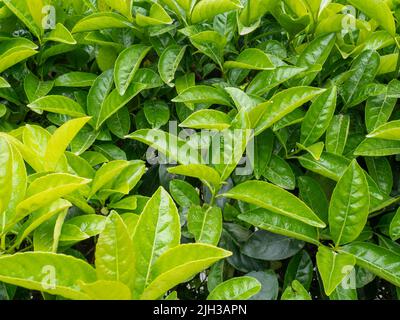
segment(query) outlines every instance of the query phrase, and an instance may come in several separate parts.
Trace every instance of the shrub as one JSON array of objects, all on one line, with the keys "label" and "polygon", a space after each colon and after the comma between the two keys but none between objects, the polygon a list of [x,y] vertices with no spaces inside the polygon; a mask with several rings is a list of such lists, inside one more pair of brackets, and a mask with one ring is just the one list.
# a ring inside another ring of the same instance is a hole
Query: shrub
[{"label": "shrub", "polygon": [[0,0],[0,297],[7,299],[154,299],[353,299],[394,299],[400,296],[400,226],[399,193],[400,115],[397,103],[400,93],[397,24],[400,6],[396,1],[374,0],[323,1],[317,0],[146,0]]}]

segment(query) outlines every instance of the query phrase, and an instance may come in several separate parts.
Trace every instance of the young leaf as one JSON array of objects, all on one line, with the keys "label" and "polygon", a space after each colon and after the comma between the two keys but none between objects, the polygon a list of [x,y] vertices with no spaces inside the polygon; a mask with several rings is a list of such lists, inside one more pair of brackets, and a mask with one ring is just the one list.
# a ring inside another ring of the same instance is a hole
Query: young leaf
[{"label": "young leaf", "polygon": [[237,9],[242,7],[240,1],[234,0],[201,0],[195,5],[191,14],[191,22],[196,23],[211,19],[218,14]]},{"label": "young leaf", "polygon": [[335,289],[350,272],[352,271],[356,261],[353,256],[343,253],[338,253],[324,246],[320,246],[317,253],[316,258],[318,270],[321,276],[324,287],[325,292],[329,297]]},{"label": "young leaf", "polygon": [[89,121],[90,117],[80,118],[71,120],[67,122],[57,129],[51,137],[48,142],[45,154],[44,156],[45,160],[45,169],[48,171],[54,171],[60,159],[66,150],[68,146],[72,140],[85,124]]},{"label": "young leaf", "polygon": [[152,269],[151,277],[152,281],[146,288],[141,297],[141,299],[149,300],[150,299],[156,299],[163,295],[167,291],[176,285],[189,279],[193,276],[207,268],[216,262],[231,255],[230,252],[216,247],[204,244],[183,244],[175,247],[167,251],[157,260]]},{"label": "young leaf", "polygon": [[3,234],[5,227],[8,225],[9,221],[13,219],[17,205],[24,199],[27,185],[27,175],[25,165],[23,159],[17,149],[4,138],[0,136],[0,148],[1,152],[0,163],[0,183],[2,187],[0,190],[0,234]]},{"label": "young leaf", "polygon": [[127,228],[121,217],[114,211],[107,217],[107,219],[104,230],[100,234],[96,247],[95,259],[96,271],[98,280],[120,281],[129,288],[132,286],[134,273],[134,258],[132,245]]},{"label": "young leaf", "polygon": [[168,169],[168,172],[181,175],[197,178],[209,182],[214,186],[219,186],[222,181],[220,176],[218,172],[214,169],[205,165],[199,164],[190,164],[186,165],[181,165],[174,167]]},{"label": "young leaf", "polygon": [[206,300],[247,300],[259,292],[261,288],[261,283],[256,279],[252,277],[247,276],[243,276],[230,279],[220,284],[211,291]]},{"label": "young leaf", "polygon": [[291,285],[286,288],[282,295],[281,300],[312,300],[310,295],[308,292],[299,281],[295,280],[291,283]]},{"label": "young leaf", "polygon": [[4,282],[34,290],[43,291],[53,295],[59,295],[69,299],[85,299],[88,297],[81,292],[78,281],[89,283],[96,281],[96,272],[89,264],[82,260],[67,255],[41,252],[26,252],[12,255],[4,255],[0,257],[0,280]]},{"label": "young leaf", "polygon": [[223,64],[225,69],[235,69],[235,68],[239,69],[262,70],[269,70],[274,69],[274,65],[269,58],[268,55],[259,49],[254,48],[250,48],[242,51],[238,56],[235,61],[227,61]]},{"label": "young leaf", "polygon": [[133,237],[134,271],[134,281],[132,294],[134,298],[139,298],[143,293],[146,287],[151,283],[153,270],[156,268],[155,263],[157,263],[161,255],[170,249],[179,245],[180,241],[180,221],[177,209],[172,199],[161,186],[153,195],[147,203],[138,220],[135,233]]},{"label": "young leaf", "polygon": [[210,109],[200,110],[193,113],[187,118],[178,126],[191,128],[196,129],[202,129],[215,130],[222,131],[230,127],[232,120],[226,113],[220,111]]},{"label": "young leaf", "polygon": [[372,132],[367,135],[367,138],[383,139],[388,140],[393,140],[400,141],[400,120],[395,120],[397,121],[392,121],[382,125],[377,128]]}]

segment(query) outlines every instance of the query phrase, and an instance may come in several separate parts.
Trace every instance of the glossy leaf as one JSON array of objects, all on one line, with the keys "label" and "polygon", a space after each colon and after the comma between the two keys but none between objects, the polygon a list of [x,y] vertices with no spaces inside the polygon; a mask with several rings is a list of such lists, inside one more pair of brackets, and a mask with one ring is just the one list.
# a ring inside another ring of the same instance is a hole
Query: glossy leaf
[{"label": "glossy leaf", "polygon": [[353,256],[343,253],[338,253],[324,246],[320,246],[317,253],[316,258],[318,270],[321,276],[324,286],[325,292],[329,297],[337,286],[341,284],[342,280],[352,271],[355,264],[355,260]]},{"label": "glossy leaf", "polygon": [[114,72],[114,80],[116,87],[118,91],[121,96],[125,95],[132,80],[142,61],[148,52],[152,48],[144,45],[133,45],[120,53],[115,63]]},{"label": "glossy leaf", "polygon": [[161,256],[170,249],[179,245],[180,241],[180,222],[177,209],[172,199],[164,189],[160,187],[147,203],[138,220],[135,233],[133,237],[133,248],[134,262],[132,266],[134,271],[133,290],[132,294],[134,298],[140,297],[143,293],[146,287],[151,283],[153,270],[156,268],[155,263],[157,263]]},{"label": "glossy leaf", "polygon": [[348,243],[355,240],[364,228],[368,217],[369,209],[369,195],[368,184],[363,171],[355,160],[350,163],[350,165],[338,182],[333,192],[329,208],[329,220],[330,232],[334,240],[336,245]]},{"label": "glossy leaf", "polygon": [[96,274],[94,269],[87,263],[79,259],[69,256],[58,254],[39,252],[27,252],[10,255],[4,255],[0,257],[0,277],[1,281],[20,286],[30,289],[42,291],[55,295],[60,295],[66,298],[73,299],[84,299],[87,297],[81,292],[78,280],[90,283],[96,281]]},{"label": "glossy leaf", "polygon": [[259,292],[261,288],[260,282],[256,279],[252,277],[246,276],[241,277],[233,278],[224,282],[220,284],[208,295],[207,300],[246,300],[250,298]]},{"label": "glossy leaf", "polygon": [[320,227],[324,227],[325,225],[315,214],[314,212],[299,199],[285,190],[266,182],[258,181],[250,181],[240,184],[222,195],[226,197],[251,203],[285,216],[301,221],[312,226]]},{"label": "glossy leaf", "polygon": [[205,207],[193,206],[189,208],[187,220],[188,231],[194,235],[196,242],[200,243],[204,243],[213,245],[217,245],[220,239],[221,234],[222,230],[222,216],[221,209],[217,207]]},{"label": "glossy leaf", "polygon": [[202,271],[218,261],[231,255],[230,252],[219,248],[204,244],[183,244],[175,247],[165,252],[156,262],[152,269],[151,277],[152,281],[142,294],[141,299],[155,299],[159,297],[168,290],[176,285],[189,279],[194,275]]}]

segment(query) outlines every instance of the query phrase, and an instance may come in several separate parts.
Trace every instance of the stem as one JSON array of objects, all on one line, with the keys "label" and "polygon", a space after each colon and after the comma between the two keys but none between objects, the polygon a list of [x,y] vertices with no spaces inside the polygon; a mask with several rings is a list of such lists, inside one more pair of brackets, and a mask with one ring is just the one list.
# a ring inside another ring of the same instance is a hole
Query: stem
[{"label": "stem", "polygon": [[6,234],[4,234],[1,236],[0,243],[0,250],[5,251],[6,247]]}]

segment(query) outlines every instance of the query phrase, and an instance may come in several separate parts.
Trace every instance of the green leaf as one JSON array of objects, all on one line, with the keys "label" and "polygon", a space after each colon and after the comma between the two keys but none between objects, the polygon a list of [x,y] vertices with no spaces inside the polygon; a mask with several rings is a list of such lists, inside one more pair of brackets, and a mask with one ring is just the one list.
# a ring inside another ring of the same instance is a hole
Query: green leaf
[{"label": "green leaf", "polygon": [[286,288],[282,295],[281,300],[313,300],[308,292],[299,281],[295,280],[291,283],[291,285]]},{"label": "green leaf", "polygon": [[183,244],[175,247],[165,252],[157,261],[153,266],[151,276],[152,282],[146,288],[141,297],[141,299],[149,300],[158,298],[163,295],[166,291],[181,283],[186,281],[193,276],[207,268],[216,262],[231,255],[230,252],[216,247],[204,244]]},{"label": "green leaf", "polygon": [[274,136],[272,130],[266,130],[254,138],[254,158],[253,168],[256,179],[259,179],[265,172],[272,156],[272,154],[274,143]]},{"label": "green leaf", "polygon": [[302,123],[301,128],[301,136],[300,141],[304,146],[309,146],[318,141],[319,138],[324,134],[328,127],[333,116],[336,107],[336,103],[337,91],[336,87],[333,87],[328,90],[315,99],[315,100],[310,107]]},{"label": "green leaf", "polygon": [[199,195],[195,188],[190,184],[181,180],[175,179],[170,182],[169,186],[169,190],[172,196],[176,203],[182,207],[186,207],[187,208],[193,205],[200,205]]},{"label": "green leaf", "polygon": [[328,222],[328,202],[327,197],[324,191],[319,183],[314,179],[308,176],[298,176],[299,197],[326,223]]},{"label": "green leaf", "polygon": [[389,140],[393,140],[400,141],[400,120],[395,120],[382,125],[377,128],[372,132],[367,135],[367,138],[382,139]]},{"label": "green leaf", "polygon": [[338,182],[333,192],[330,203],[329,210],[329,220],[330,232],[336,245],[340,245],[348,243],[355,240],[361,233],[368,219],[369,207],[369,196],[368,183],[363,171],[356,161],[357,160],[353,160]]},{"label": "green leaf", "polygon": [[21,219],[29,213],[34,211],[50,203],[71,193],[89,183],[90,180],[64,173],[54,173],[52,174],[48,174],[38,178],[30,184],[27,190],[25,200],[21,201],[16,208],[17,212],[15,219],[17,221]]},{"label": "green leaf", "polygon": [[127,48],[120,53],[115,63],[114,72],[114,80],[116,87],[118,91],[121,96],[125,95],[126,92],[133,79],[133,78],[141,63],[151,48],[151,47],[140,44],[138,44]]},{"label": "green leaf", "polygon": [[313,263],[310,256],[306,250],[302,250],[290,259],[285,274],[283,288],[288,287],[294,280],[298,280],[302,284],[306,290],[309,290],[313,279],[313,274],[314,268]]},{"label": "green leaf", "polygon": [[132,12],[133,0],[105,0],[105,3],[111,7],[112,8],[118,11],[123,15],[129,19],[132,19]]},{"label": "green leaf", "polygon": [[77,22],[72,30],[72,33],[84,32],[100,30],[104,29],[117,28],[126,28],[131,25],[129,21],[125,18],[117,13],[107,12],[101,12],[99,13],[94,13],[90,15],[83,18]]},{"label": "green leaf", "polygon": [[44,38],[44,42],[51,41],[52,41],[73,45],[77,43],[77,42],[74,38],[70,32],[63,24],[59,23],[57,23],[54,29],[47,34],[46,34]]},{"label": "green leaf", "polygon": [[386,94],[380,95],[368,98],[365,108],[365,124],[368,132],[374,131],[375,129],[384,124],[388,121],[392,113],[397,100],[398,99],[390,97]]},{"label": "green leaf", "polygon": [[396,30],[395,21],[390,8],[386,2],[378,0],[363,1],[361,0],[349,0],[349,3],[353,5],[358,9],[365,13],[370,18],[375,20],[379,24],[394,37],[396,36]]},{"label": "green leaf", "polygon": [[396,286],[400,286],[400,273],[399,256],[387,249],[371,243],[355,242],[342,248],[342,251],[346,252],[352,255],[356,258],[356,264],[365,269],[395,285]]},{"label": "green leaf", "polygon": [[240,1],[234,0],[200,0],[194,7],[191,14],[191,22],[195,24],[196,23],[211,19],[218,14],[237,9],[241,8],[241,4]]},{"label": "green leaf", "polygon": [[104,164],[98,169],[91,185],[91,190],[89,196],[89,198],[96,194],[99,190],[112,181],[125,169],[129,166],[129,162],[124,160],[114,160]]},{"label": "green leaf", "polygon": [[168,121],[170,118],[170,112],[168,104],[165,101],[161,100],[153,100],[149,101],[149,100],[144,103],[144,108],[143,108],[145,116],[147,120],[152,126],[152,127],[157,129],[168,123]]},{"label": "green leaf", "polygon": [[303,68],[291,66],[282,66],[275,69],[271,70],[264,71],[257,74],[248,86],[246,92],[249,94],[253,94],[261,96],[267,93],[272,89],[278,86],[288,80],[298,75],[307,69],[303,67]]},{"label": "green leaf", "polygon": [[259,120],[254,122],[257,124],[255,130],[256,135],[268,128],[281,119],[286,115],[290,113],[314,97],[324,92],[326,90],[310,87],[294,87],[283,91],[282,91],[275,95],[268,101],[261,104],[252,110],[250,117]]},{"label": "green leaf", "polygon": [[389,231],[391,239],[394,241],[398,240],[400,237],[400,209],[398,209],[390,224],[390,228]]},{"label": "green leaf", "polygon": [[222,181],[220,176],[218,172],[214,169],[205,165],[199,164],[189,164],[187,165],[181,165],[174,167],[168,169],[168,172],[175,174],[187,176],[197,178],[211,183],[215,187],[219,186]]},{"label": "green leaf", "polygon": [[139,298],[143,293],[146,287],[151,283],[153,271],[156,267],[155,265],[160,259],[161,255],[170,249],[179,245],[180,241],[180,221],[177,209],[172,199],[161,186],[153,195],[147,203],[139,218],[133,238],[134,268],[134,273],[133,298]]},{"label": "green leaf", "polygon": [[[336,37],[334,33],[330,33],[316,38],[308,44],[297,60],[296,66],[299,67],[312,68],[317,65],[323,66],[329,57],[334,46],[336,41]],[[293,85],[307,86],[311,84],[316,77],[320,71],[314,71],[305,76],[298,76],[290,80],[288,84]]]},{"label": "green leaf", "polygon": [[173,102],[194,103],[203,103],[216,104],[228,106],[231,106],[231,102],[228,95],[222,89],[214,87],[202,85],[197,86],[189,87],[176,97],[172,100]]},{"label": "green leaf", "polygon": [[238,56],[235,61],[227,61],[223,64],[225,69],[235,69],[235,68],[239,69],[262,70],[270,70],[275,68],[274,65],[269,58],[268,55],[261,50],[256,48],[249,48],[242,51]]},{"label": "green leaf", "polygon": [[66,73],[60,76],[55,80],[54,85],[54,86],[63,87],[91,87],[96,79],[97,77],[96,75],[92,73],[80,72],[69,72],[71,73]]},{"label": "green leaf", "polygon": [[11,255],[4,255],[0,257],[0,280],[4,282],[23,287],[28,289],[42,291],[54,295],[59,295],[71,299],[86,299],[86,295],[82,293],[78,281],[83,281],[89,283],[96,281],[96,272],[89,264],[82,260],[70,256],[59,254],[39,252],[27,252]]},{"label": "green leaf", "polygon": [[171,45],[166,48],[162,53],[159,60],[158,65],[158,70],[161,78],[167,85],[174,86],[171,84],[175,77],[175,73],[184,55],[187,46]]},{"label": "green leaf", "polygon": [[120,281],[128,287],[131,288],[134,280],[134,254],[130,237],[126,226],[121,217],[114,211],[107,217],[107,219],[104,230],[100,234],[96,247],[95,259],[96,271],[99,280]]},{"label": "green leaf", "polygon": [[90,89],[87,98],[87,110],[89,115],[93,117],[93,122],[97,123],[100,112],[106,99],[112,88],[113,82],[113,70],[107,70],[97,77]]},{"label": "green leaf", "polygon": [[260,282],[261,286],[261,290],[257,294],[252,296],[249,300],[276,300],[278,296],[279,289],[279,285],[278,278],[276,274],[273,270],[268,270],[264,271],[252,271],[244,275],[247,276],[252,277],[256,279]]},{"label": "green leaf", "polygon": [[251,203],[277,213],[303,222],[312,226],[321,227],[325,227],[325,223],[318,218],[313,211],[300,200],[292,194],[276,186],[266,182],[258,181],[248,181],[236,186],[221,196]]},{"label": "green leaf", "polygon": [[190,116],[178,125],[181,127],[186,127],[196,129],[202,129],[215,130],[222,131],[230,127],[232,120],[226,113],[220,111],[209,109],[204,109],[195,112],[189,115]]},{"label": "green leaf", "polygon": [[200,162],[200,156],[196,149],[192,149],[189,145],[188,147],[188,142],[181,139],[176,136],[160,130],[156,129],[142,129],[130,134],[126,138],[137,140],[147,144],[151,147],[166,155],[171,159],[176,161],[182,164],[196,164]]},{"label": "green leaf", "polygon": [[223,63],[223,59],[224,49],[227,43],[227,39],[215,31],[203,31],[190,36],[190,41],[199,51],[203,53],[209,57],[222,68]]},{"label": "green leaf", "polygon": [[127,89],[124,95],[121,96],[116,89],[112,90],[111,92],[104,101],[105,102],[101,104],[96,123],[96,128],[97,130],[101,127],[103,123],[124,106],[144,89],[146,88],[146,85],[137,83],[132,83]]},{"label": "green leaf", "polygon": [[341,114],[339,115],[335,115],[332,119],[326,133],[325,143],[326,147],[326,151],[332,153],[340,155],[342,154],[345,148],[348,136],[350,124],[350,116]]},{"label": "green leaf", "polygon": [[368,97],[362,97],[360,102],[360,97],[356,96],[362,91],[363,87],[371,83],[374,79],[377,73],[379,66],[380,61],[380,57],[378,53],[370,50],[366,50],[361,53],[352,63],[352,74],[343,84],[341,90],[341,95],[346,107],[349,108],[354,106],[366,99]]},{"label": "green leaf", "polygon": [[400,153],[400,141],[390,140],[367,138],[358,146],[354,152],[355,155],[360,156],[374,157],[381,156],[388,156],[398,154]]},{"label": "green leaf", "polygon": [[323,152],[319,160],[316,160],[309,154],[299,157],[299,161],[302,166],[307,169],[318,174],[333,180],[338,181],[343,173],[349,165],[349,160],[339,155],[327,152]]},{"label": "green leaf", "polygon": [[115,281],[98,280],[89,284],[83,283],[80,284],[83,292],[87,295],[89,300],[131,300],[131,293],[129,288],[121,282]]},{"label": "green leaf", "polygon": [[86,116],[85,112],[79,104],[73,100],[67,97],[59,95],[49,95],[40,98],[27,105],[31,109],[36,113],[41,114],[45,111],[67,115],[73,117],[81,117]]},{"label": "green leaf", "polygon": [[3,234],[4,231],[9,222],[14,218],[16,208],[19,203],[24,199],[27,185],[27,175],[25,165],[23,159],[17,149],[4,138],[5,137],[0,136],[0,148],[1,152],[0,161],[0,183],[2,187],[0,190],[0,234]]},{"label": "green leaf", "polygon": [[43,207],[36,211],[31,214],[29,218],[22,226],[18,234],[15,244],[18,247],[27,236],[38,227],[43,223],[55,215],[59,214],[61,212],[66,210],[72,206],[70,202],[63,199],[59,199],[46,206]]},{"label": "green leaf", "polygon": [[316,228],[294,219],[271,211],[263,208],[259,208],[254,210],[248,211],[238,216],[239,219],[244,221],[261,229],[265,230],[290,237],[308,242],[314,244],[318,245],[318,232]]},{"label": "green leaf", "polygon": [[89,121],[90,117],[80,118],[71,120],[67,122],[57,129],[49,139],[44,157],[45,159],[45,169],[48,171],[54,171],[58,163],[66,150],[68,146],[76,135],[87,122]]},{"label": "green leaf", "polygon": [[25,77],[24,82],[24,90],[27,97],[30,103],[44,96],[45,96],[50,92],[54,85],[54,81],[40,81],[34,74],[30,73]]},{"label": "green leaf", "polygon": [[252,277],[247,276],[243,276],[230,279],[220,284],[211,291],[206,300],[247,300],[256,294],[261,290],[261,283],[256,279]]},{"label": "green leaf", "polygon": [[1,42],[0,47],[0,72],[1,72],[22,61],[38,53],[38,52],[34,50],[38,47],[32,42],[27,39],[21,38],[16,39],[12,39]]},{"label": "green leaf", "polygon": [[222,216],[221,209],[217,207],[209,207],[191,206],[188,211],[187,222],[188,231],[194,235],[196,242],[200,243],[204,243],[213,245],[217,245],[220,239],[222,231]]},{"label": "green leaf", "polygon": [[174,21],[171,18],[161,5],[157,3],[153,3],[149,11],[149,16],[145,16],[140,13],[136,13],[136,22],[139,26],[143,26],[143,27],[147,26],[158,25],[166,24],[170,24]]},{"label": "green leaf", "polygon": [[[95,236],[99,234],[104,230],[106,223],[106,217],[100,215],[92,214],[87,214],[74,217],[68,220],[63,224],[60,236],[60,242],[66,242],[70,245],[85,239],[88,239]],[[79,238],[82,236],[82,239]]]},{"label": "green leaf", "polygon": [[42,0],[34,0],[30,1],[24,0],[3,0],[4,3],[10,11],[12,11],[28,28],[37,38],[41,38],[43,34],[42,21],[42,11],[44,6],[45,6]]},{"label": "green leaf", "polygon": [[390,194],[393,186],[393,177],[391,165],[389,161],[385,158],[379,157],[375,158],[371,157],[367,157],[365,160],[368,170],[370,176],[376,183],[383,194]]},{"label": "green leaf", "polygon": [[294,174],[289,164],[284,160],[278,156],[273,154],[270,160],[268,165],[263,174],[263,176],[276,185],[282,188],[289,190],[294,190],[296,185],[295,178]]},{"label": "green leaf", "polygon": [[272,233],[262,230],[258,230],[253,233],[241,247],[241,252],[245,255],[252,258],[261,260],[270,261],[277,261],[286,259],[294,255],[300,251],[304,246],[304,242],[285,236]]},{"label": "green leaf", "polygon": [[340,285],[344,278],[352,271],[354,266],[356,262],[354,257],[348,254],[342,253],[338,253],[324,246],[320,246],[316,255],[316,259],[318,270],[321,276],[324,287],[325,292],[329,297],[338,285]]}]

